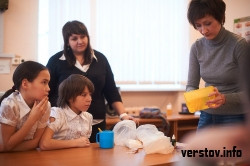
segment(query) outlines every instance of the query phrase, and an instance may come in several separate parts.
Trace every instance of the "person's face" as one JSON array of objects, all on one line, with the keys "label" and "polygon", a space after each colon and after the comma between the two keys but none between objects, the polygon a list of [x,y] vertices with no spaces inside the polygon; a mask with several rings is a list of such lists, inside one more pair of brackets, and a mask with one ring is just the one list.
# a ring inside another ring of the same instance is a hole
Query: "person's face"
[{"label": "person's face", "polygon": [[215,38],[218,34],[221,28],[221,26],[220,22],[217,21],[213,16],[207,15],[206,16],[202,18],[195,21],[195,26],[198,31],[208,40],[211,40]]},{"label": "person's face", "polygon": [[81,95],[77,96],[73,102],[73,99],[70,100],[69,103],[70,108],[77,114],[79,114],[83,111],[87,111],[90,106],[92,100],[91,93],[90,93],[88,88],[86,87],[85,87]]},{"label": "person's face", "polygon": [[76,55],[83,54],[83,53],[86,49],[88,44],[88,37],[86,35],[80,34],[72,34],[69,38],[69,45],[71,48],[75,56]]},{"label": "person's face", "polygon": [[44,97],[48,96],[50,89],[49,87],[50,75],[48,70],[42,70],[35,79],[31,82],[30,82],[26,80],[26,82],[24,86],[26,86],[25,88],[28,95],[26,95],[30,100],[34,100],[41,101]]}]

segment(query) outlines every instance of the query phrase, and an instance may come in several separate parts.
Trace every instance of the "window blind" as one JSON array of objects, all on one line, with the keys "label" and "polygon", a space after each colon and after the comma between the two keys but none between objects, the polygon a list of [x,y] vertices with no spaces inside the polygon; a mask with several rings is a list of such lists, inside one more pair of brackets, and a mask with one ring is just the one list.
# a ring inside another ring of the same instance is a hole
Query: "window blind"
[{"label": "window blind", "polygon": [[[187,76],[189,49],[188,41],[189,41],[189,27],[186,16],[187,10],[187,0],[116,0],[58,0],[48,1],[40,0],[40,4],[39,8],[47,8],[49,14],[45,17],[43,13],[39,14],[40,23],[39,26],[43,32],[39,31],[39,39],[44,39],[39,44],[39,60],[46,65],[48,58],[63,48],[63,43],[61,31],[63,25],[70,20],[78,20],[84,23],[89,30],[91,43],[93,48],[103,53],[107,58],[111,66],[117,85],[123,90],[139,91],[176,90],[184,90]],[[43,57],[47,54],[47,58]]]}]

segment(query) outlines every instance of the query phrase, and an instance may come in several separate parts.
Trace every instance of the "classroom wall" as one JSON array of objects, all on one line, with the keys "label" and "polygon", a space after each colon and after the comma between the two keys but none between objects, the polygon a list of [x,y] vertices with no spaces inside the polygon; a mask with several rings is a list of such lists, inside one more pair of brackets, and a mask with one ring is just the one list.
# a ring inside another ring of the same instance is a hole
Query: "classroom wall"
[{"label": "classroom wall", "polygon": [[[9,54],[14,54],[28,60],[37,60],[37,46],[38,36],[37,38],[38,30],[38,0],[9,0],[9,8],[3,14],[3,26],[4,30],[3,37],[3,52]],[[14,69],[15,71],[16,66],[11,66],[11,74],[0,74],[0,92],[5,91],[11,88],[13,84],[12,81],[12,76]]]},{"label": "classroom wall", "polygon": [[[37,60],[37,37],[38,29],[37,31],[38,23],[38,0],[9,0],[9,9],[3,13],[4,22],[3,53],[12,53],[16,55],[20,56],[24,59],[29,60]],[[157,106],[164,110],[167,104],[171,102],[173,106],[173,110],[177,113],[181,110],[181,105],[184,101],[183,92],[121,92],[123,100],[125,107],[150,106]],[[250,0],[224,0],[227,6],[226,15],[226,19],[225,26],[227,30],[233,31],[233,20],[236,18],[250,16],[250,12],[249,8]],[[11,66],[11,74],[0,74],[0,92],[8,90],[13,85],[12,80],[12,76],[14,69],[15,71],[16,66]],[[190,38],[189,40],[190,46],[196,39],[202,36],[190,26]]]}]

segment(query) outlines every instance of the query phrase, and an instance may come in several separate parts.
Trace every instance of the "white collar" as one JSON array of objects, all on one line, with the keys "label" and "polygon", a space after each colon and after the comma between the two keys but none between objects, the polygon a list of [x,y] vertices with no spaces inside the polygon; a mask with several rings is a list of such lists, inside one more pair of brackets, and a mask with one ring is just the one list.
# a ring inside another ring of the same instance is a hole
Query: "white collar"
[{"label": "white collar", "polygon": [[[91,54],[91,58],[93,58],[97,61],[98,61],[96,55],[95,57],[94,50]],[[66,60],[65,55],[63,53],[62,56],[58,59],[62,60]]]},{"label": "white collar", "polygon": [[[76,67],[80,70],[84,72],[88,72],[87,71],[89,68],[90,64],[87,64],[82,66],[79,62],[79,61],[76,60],[75,67]],[[98,61],[94,53],[94,50],[91,54],[91,58],[93,58],[97,61]],[[62,60],[66,60],[65,56],[63,53],[62,56],[58,59]]]},{"label": "white collar", "polygon": [[31,109],[27,104],[23,98],[20,92],[13,92],[16,93],[17,97],[17,101],[20,102],[21,107],[20,112],[20,120],[22,118],[31,111]]},{"label": "white collar", "polygon": [[86,120],[85,115],[87,112],[82,111],[78,116],[68,105],[64,110],[65,113],[68,120],[69,121],[70,121],[77,117],[77,116],[81,117],[81,118]]}]

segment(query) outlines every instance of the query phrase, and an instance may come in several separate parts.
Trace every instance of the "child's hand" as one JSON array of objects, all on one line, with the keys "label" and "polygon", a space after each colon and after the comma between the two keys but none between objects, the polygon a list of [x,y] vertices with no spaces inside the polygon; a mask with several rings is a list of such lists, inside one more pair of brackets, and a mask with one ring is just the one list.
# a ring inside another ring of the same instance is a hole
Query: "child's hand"
[{"label": "child's hand", "polygon": [[90,142],[88,138],[84,137],[79,137],[81,138],[76,139],[77,143],[77,147],[85,147],[90,146]]},{"label": "child's hand", "polygon": [[37,121],[41,119],[41,118],[45,113],[47,109],[48,101],[48,97],[45,97],[45,98],[40,101],[41,102],[35,101],[35,102],[30,113],[29,118],[31,118],[35,121]]}]

